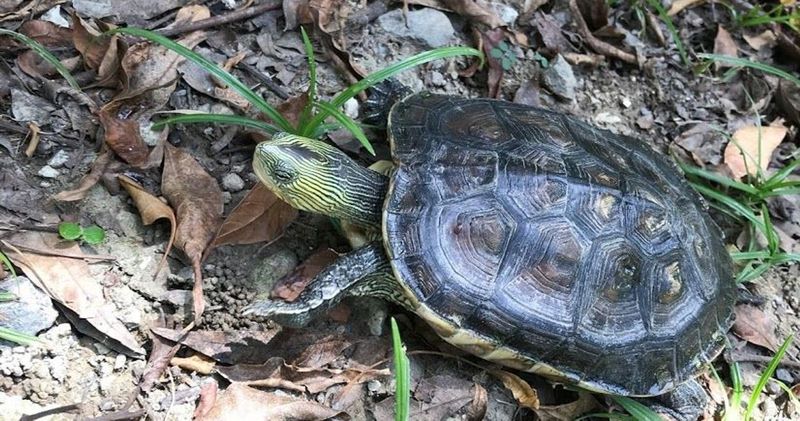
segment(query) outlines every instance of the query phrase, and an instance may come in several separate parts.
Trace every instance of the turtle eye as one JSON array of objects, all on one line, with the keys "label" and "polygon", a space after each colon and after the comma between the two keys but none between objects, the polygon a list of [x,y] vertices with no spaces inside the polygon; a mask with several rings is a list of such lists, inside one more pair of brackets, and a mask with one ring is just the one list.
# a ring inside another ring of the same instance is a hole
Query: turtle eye
[{"label": "turtle eye", "polygon": [[283,183],[288,183],[294,180],[294,174],[286,168],[278,167],[273,170],[273,177],[276,182]]}]

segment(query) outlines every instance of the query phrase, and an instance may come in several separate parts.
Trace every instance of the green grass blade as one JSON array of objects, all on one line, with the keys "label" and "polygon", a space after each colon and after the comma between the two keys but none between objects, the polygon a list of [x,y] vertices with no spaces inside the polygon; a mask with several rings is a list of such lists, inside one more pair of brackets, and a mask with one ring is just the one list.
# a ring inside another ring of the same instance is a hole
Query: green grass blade
[{"label": "green grass blade", "polygon": [[[434,60],[458,56],[472,56],[479,57],[483,62],[483,55],[479,50],[468,47],[443,47],[418,54],[370,74],[365,77],[360,81],[350,86],[339,94],[330,102],[333,107],[341,107],[346,101],[379,82],[414,67]],[[302,135],[307,136],[315,131],[317,126],[323,122],[328,115],[324,112],[319,112],[304,129]]]},{"label": "green grass blade", "polygon": [[612,396],[613,399],[637,420],[642,421],[662,421],[662,418],[650,408],[639,402],[631,398],[623,396]]},{"label": "green grass blade", "polygon": [[779,251],[780,241],[779,237],[772,224],[769,212],[766,203],[762,203],[761,210],[763,218],[765,230],[764,234],[765,234],[767,240],[767,244],[769,252],[773,255]]},{"label": "green grass blade", "polygon": [[0,252],[0,263],[2,263],[15,278],[17,275],[13,266],[13,265],[6,255],[1,251]]},{"label": "green grass blade", "polygon": [[12,330],[4,327],[0,327],[0,339],[1,339],[16,343],[20,345],[29,345],[40,340],[35,336],[30,335]]},{"label": "green grass blade", "polygon": [[6,29],[0,28],[0,35],[5,35],[10,36],[18,40],[27,46],[55,68],[58,73],[63,77],[72,88],[80,91],[82,89],[66,67],[51,53],[46,48],[36,41],[22,34]]},{"label": "green grass blade", "polygon": [[4,291],[0,291],[0,302],[4,302],[13,301],[19,298],[15,295],[11,293]]},{"label": "green grass blade", "polygon": [[792,342],[794,336],[792,333],[784,342],[770,362],[766,370],[763,372],[754,388],[749,400],[746,411],[744,415],[744,421],[748,421],[752,415],[752,413],[758,402],[758,398],[780,363],[786,351]]},{"label": "green grass blade", "polygon": [[738,252],[730,253],[731,258],[735,261],[742,261],[755,260],[766,259],[770,257],[771,253],[766,250],[759,250],[761,251]]},{"label": "green grass blade", "polygon": [[686,174],[699,177],[719,184],[728,187],[736,189],[749,194],[758,195],[760,190],[751,185],[727,177],[701,168],[691,166],[678,161],[678,163],[681,168]]},{"label": "green grass blade", "polygon": [[687,53],[676,28],[671,18],[659,0],[647,0],[648,4],[656,10],[660,18],[666,25],[675,44],[684,65],[688,67],[690,63]]},{"label": "green grass blade", "polygon": [[312,43],[305,30],[301,25],[301,33],[308,64],[309,72],[308,101],[302,112],[298,122],[297,131],[303,133],[303,128],[309,121],[313,108],[317,101],[316,85],[317,83],[317,73],[315,57]]},{"label": "green grass blade", "polygon": [[724,420],[738,420],[740,412],[743,390],[743,385],[741,375],[741,370],[738,362],[733,361],[730,366],[730,373],[732,385],[732,391],[730,401],[730,407],[725,409],[734,413],[725,412]]},{"label": "green grass blade", "polygon": [[701,58],[724,63],[736,66],[752,68],[782,78],[800,86],[800,79],[785,71],[763,63],[751,61],[747,59],[724,55],[703,53],[697,55]]},{"label": "green grass blade", "polygon": [[766,188],[771,188],[774,184],[778,184],[782,182],[800,166],[800,158],[793,160],[788,164],[775,173],[765,181],[764,186]]},{"label": "green grass blade", "polygon": [[272,134],[282,131],[277,127],[265,122],[235,115],[223,114],[192,113],[165,118],[154,123],[152,127],[157,129],[170,124],[211,123],[238,125],[257,129]]},{"label": "green grass blade", "polygon": [[330,104],[322,101],[321,101],[316,104],[319,109],[335,119],[340,124],[354,135],[370,154],[375,155],[374,149],[361,128],[355,121],[341,111]]},{"label": "green grass blade", "polygon": [[391,324],[393,351],[396,381],[395,404],[395,421],[406,421],[409,419],[410,397],[410,370],[409,361],[400,337],[399,329],[394,318],[391,318]]},{"label": "green grass blade", "polygon": [[739,283],[749,282],[761,276],[773,266],[773,263],[769,262],[765,262],[755,266],[750,266],[743,269],[737,276],[736,282]]},{"label": "green grass blade", "polygon": [[745,218],[760,230],[766,234],[763,221],[747,206],[724,194],[700,184],[692,183],[693,187],[705,196],[710,198],[726,206],[732,210],[737,214]]},{"label": "green grass blade", "polygon": [[176,42],[159,34],[143,29],[130,27],[128,28],[117,28],[107,32],[106,34],[122,33],[143,38],[160,45],[171,50],[201,67],[208,72],[221,80],[261,111],[284,131],[291,131],[295,128],[273,107],[268,103],[259,95],[231,74],[204,57]]}]

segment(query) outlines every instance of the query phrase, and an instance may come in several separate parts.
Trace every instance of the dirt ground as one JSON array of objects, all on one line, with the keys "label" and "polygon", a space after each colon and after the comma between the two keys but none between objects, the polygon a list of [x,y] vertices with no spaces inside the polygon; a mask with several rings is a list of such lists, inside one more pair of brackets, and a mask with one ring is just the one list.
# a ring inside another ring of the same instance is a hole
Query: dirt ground
[{"label": "dirt ground", "polygon": [[[308,27],[316,52],[318,98],[330,99],[353,81],[399,60],[442,45],[481,47],[490,59],[480,70],[466,57],[436,60],[400,74],[397,79],[413,90],[497,98],[560,111],[615,132],[633,136],[675,158],[723,175],[735,174],[735,160],[725,153],[732,134],[745,127],[772,125],[779,133],[766,171],[777,171],[797,156],[800,86],[758,70],[705,63],[700,53],[725,54],[776,66],[797,78],[800,55],[800,6],[790,0],[769,4],[795,20],[747,26],[734,19],[757,5],[738,0],[728,6],[707,1],[663,3],[675,33],[650,1],[578,1],[579,19],[568,0],[501,1],[409,0],[407,20],[403,17],[404,2],[287,0],[282,3],[222,1],[0,1],[0,26],[40,41],[75,75],[82,91],[73,88],[24,44],[0,35],[0,250],[13,262],[18,278],[0,268],[0,288],[21,298],[0,305],[0,326],[39,336],[40,343],[25,347],[0,340],[0,421],[45,412],[47,420],[186,419],[289,419],[393,420],[395,381],[387,317],[396,317],[411,359],[411,420],[516,420],[624,416],[624,410],[609,397],[579,392],[532,375],[502,370],[450,347],[417,317],[376,299],[348,299],[304,329],[287,329],[241,312],[258,296],[294,297],[314,273],[349,246],[329,218],[303,213],[297,216],[264,196],[247,203],[259,209],[231,222],[231,214],[258,183],[251,166],[254,144],[264,136],[241,127],[205,123],[181,125],[157,133],[148,126],[169,110],[189,110],[257,116],[257,109],[197,67],[133,36],[99,37],[99,31],[123,24],[161,31],[230,71],[288,116],[296,117],[310,78],[298,24]],[[711,399],[703,419],[718,419],[732,395],[731,363],[740,364],[745,405],[771,358],[786,338],[800,330],[800,281],[797,263],[779,264],[742,286],[727,350],[710,365],[719,374],[700,377]],[[779,383],[797,393],[800,382],[800,342],[795,339],[754,405],[753,419],[800,419],[800,406]],[[788,194],[766,202],[783,251],[800,251],[800,198]],[[327,137],[366,165],[389,156],[382,132],[367,129],[378,155],[373,158],[343,129]],[[99,245],[64,240],[56,235],[61,221],[100,226],[107,236]],[[741,223],[712,210],[731,247],[743,247],[749,240]],[[190,332],[182,332],[198,311],[192,291],[200,272],[204,312]],[[358,120],[361,97],[344,105],[344,112]],[[160,265],[176,223],[177,239],[162,269]],[[122,175],[142,186],[138,189],[119,181]],[[234,15],[228,22],[212,19]]]}]

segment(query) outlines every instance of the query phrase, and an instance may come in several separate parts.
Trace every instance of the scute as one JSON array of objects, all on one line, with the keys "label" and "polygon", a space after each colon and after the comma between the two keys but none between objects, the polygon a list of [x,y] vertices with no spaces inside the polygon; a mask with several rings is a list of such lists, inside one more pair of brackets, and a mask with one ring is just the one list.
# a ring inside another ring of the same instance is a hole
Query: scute
[{"label": "scute", "polygon": [[720,338],[730,325],[735,292],[731,262],[716,228],[700,199],[669,160],[633,139],[600,130],[561,114],[501,101],[420,94],[405,99],[391,110],[389,125],[391,145],[396,167],[384,208],[384,241],[395,274],[419,303],[418,312],[452,343],[478,355],[522,369],[560,377],[595,390],[637,396],[657,395],[696,375],[701,365],[720,351]]}]

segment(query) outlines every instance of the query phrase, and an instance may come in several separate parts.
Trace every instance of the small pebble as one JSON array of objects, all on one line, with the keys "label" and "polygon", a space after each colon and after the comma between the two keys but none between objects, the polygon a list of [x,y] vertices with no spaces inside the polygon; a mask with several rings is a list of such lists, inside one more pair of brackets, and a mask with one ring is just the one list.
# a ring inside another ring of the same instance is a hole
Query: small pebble
[{"label": "small pebble", "polygon": [[794,381],[794,379],[791,373],[787,369],[783,368],[778,368],[776,371],[776,378],[781,381],[788,384],[792,384]]},{"label": "small pebble", "polygon": [[630,98],[626,97],[622,97],[621,102],[622,105],[626,108],[630,108],[632,104]]},{"label": "small pebble", "polygon": [[37,174],[40,176],[44,178],[55,178],[59,177],[60,174],[58,170],[48,165],[46,165],[40,169]]},{"label": "small pebble", "polygon": [[345,114],[349,117],[356,119],[359,114],[359,106],[358,101],[354,98],[350,98],[345,102],[343,106]]},{"label": "small pebble", "polygon": [[120,371],[124,369],[126,365],[126,359],[125,355],[121,354],[118,354],[115,359],[114,366],[114,370],[116,371]]},{"label": "small pebble", "polygon": [[244,189],[244,182],[238,174],[234,173],[228,173],[223,177],[222,181],[222,185],[225,190],[231,192],[236,192],[240,191]]},{"label": "small pebble", "polygon": [[47,165],[54,169],[62,167],[69,159],[70,157],[68,153],[62,149],[57,151],[48,161]]},{"label": "small pebble", "polygon": [[431,84],[438,87],[442,87],[446,85],[446,81],[444,77],[441,73],[437,71],[433,71],[430,75],[430,80]]}]

